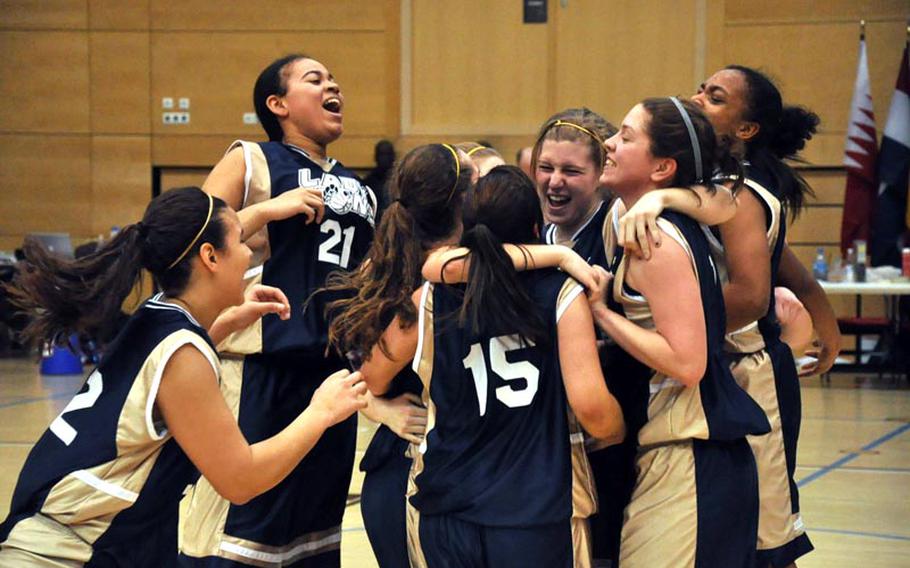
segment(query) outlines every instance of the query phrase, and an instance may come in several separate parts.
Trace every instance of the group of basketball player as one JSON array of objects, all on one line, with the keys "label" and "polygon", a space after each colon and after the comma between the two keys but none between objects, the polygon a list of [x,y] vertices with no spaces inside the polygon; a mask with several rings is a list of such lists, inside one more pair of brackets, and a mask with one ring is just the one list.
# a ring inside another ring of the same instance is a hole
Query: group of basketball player
[{"label": "group of basketball player", "polygon": [[290,55],[271,63],[256,80],[253,103],[270,142],[235,142],[200,188],[169,190],[151,202],[142,218],[89,258],[66,262],[29,243],[26,263],[9,291],[32,317],[27,336],[60,344],[73,332],[90,332],[114,318],[144,268],[162,291],[136,310],[81,389],[35,445],[23,467],[0,538],[1,566],[339,566],[341,522],[354,463],[357,410],[381,423],[361,462],[363,522],[380,566],[485,566],[760,567],[789,565],[812,548],[803,528],[793,476],[800,412],[797,367],[775,317],[774,285],[792,289],[812,317],[820,348],[806,374],[830,368],[841,339],[824,293],[785,245],[786,216],[797,212],[809,187],[782,159],[795,156],[814,132],[819,119],[804,109],[785,106],[772,82],[751,68],[732,66],[713,74],[692,99],[652,98],[633,106],[618,129],[589,109],[567,109],[544,122],[533,149],[531,178],[478,144],[429,144],[412,149],[396,165],[388,189],[392,202],[377,224],[375,194],[326,152],[342,133],[344,98],[326,66],[306,55]]}]

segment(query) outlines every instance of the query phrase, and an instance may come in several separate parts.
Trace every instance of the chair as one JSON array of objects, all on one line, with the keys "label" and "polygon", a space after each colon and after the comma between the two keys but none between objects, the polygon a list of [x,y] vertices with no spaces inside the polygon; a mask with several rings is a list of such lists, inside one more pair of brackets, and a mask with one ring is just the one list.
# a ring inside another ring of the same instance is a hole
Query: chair
[{"label": "chair", "polygon": [[[851,335],[856,337],[856,348],[852,350],[843,349],[842,354],[855,356],[855,368],[860,369],[874,366],[880,378],[887,363],[889,352],[884,346],[891,338],[892,333],[891,322],[886,317],[872,317],[857,316],[851,317],[838,318],[839,329],[842,335]],[[863,336],[878,336],[877,348],[870,351],[864,351],[862,345]],[[868,363],[864,362],[864,357],[868,357]],[[877,358],[877,363],[873,362]]]}]

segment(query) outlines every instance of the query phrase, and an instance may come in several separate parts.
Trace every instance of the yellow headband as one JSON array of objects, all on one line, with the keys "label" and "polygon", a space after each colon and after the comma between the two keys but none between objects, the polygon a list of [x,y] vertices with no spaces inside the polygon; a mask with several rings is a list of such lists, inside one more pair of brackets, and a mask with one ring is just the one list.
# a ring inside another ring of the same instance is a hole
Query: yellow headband
[{"label": "yellow headband", "polygon": [[456,172],[455,181],[453,186],[450,192],[447,202],[452,198],[457,187],[460,176],[460,168],[461,170],[460,161],[456,149],[452,146],[448,144],[442,144],[442,146],[449,150],[453,156],[455,162]]},{"label": "yellow headband", "polygon": [[479,145],[466,152],[466,153],[469,157],[473,155],[475,152],[486,149],[486,147],[481,145]]},{"label": "yellow headband", "polygon": [[592,131],[580,125],[571,122],[560,120],[556,120],[547,130],[555,127],[562,126],[566,126],[574,128],[587,134],[597,141],[601,146],[603,143],[603,139],[598,135]]},{"label": "yellow headband", "polygon": [[600,148],[602,160],[605,159],[606,151],[604,139],[594,132],[582,126],[575,123],[566,121],[560,119],[553,122],[543,130],[538,140],[538,144],[543,140],[548,132],[555,127],[564,126],[570,127],[578,130],[588,135],[597,142]]},{"label": "yellow headband", "polygon": [[209,201],[209,205],[207,217],[201,228],[190,243],[174,262],[173,262],[166,268],[169,270],[178,264],[183,259],[196,243],[207,227],[211,218],[213,210],[213,199],[210,194],[206,194]]}]

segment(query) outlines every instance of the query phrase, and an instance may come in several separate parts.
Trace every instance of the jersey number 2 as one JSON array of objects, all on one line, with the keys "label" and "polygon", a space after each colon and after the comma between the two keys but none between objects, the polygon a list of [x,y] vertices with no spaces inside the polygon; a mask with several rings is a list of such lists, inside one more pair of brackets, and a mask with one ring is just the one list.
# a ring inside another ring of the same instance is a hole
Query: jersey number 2
[{"label": "jersey number 2", "polygon": [[[530,361],[509,362],[506,357],[507,352],[535,345],[529,341],[522,343],[518,335],[507,335],[493,338],[489,341],[490,365],[493,372],[507,382],[517,379],[526,379],[526,387],[520,390],[514,390],[511,385],[501,386],[495,389],[496,398],[508,407],[515,408],[530,405],[538,389],[539,371]],[[484,416],[487,408],[487,392],[488,380],[487,367],[482,346],[479,342],[471,346],[468,356],[463,359],[464,367],[472,373],[478,400],[480,416]]]},{"label": "jersey number 2", "polygon": [[103,387],[102,374],[96,369],[88,378],[87,383],[89,387],[87,391],[76,395],[64,409],[61,413],[51,424],[49,429],[68,446],[71,444],[77,435],[77,431],[69,423],[65,421],[63,417],[67,412],[89,408],[93,406],[101,395]]},{"label": "jersey number 2", "polygon": [[[328,238],[319,245],[318,259],[319,261],[337,265],[343,268],[347,268],[349,261],[355,230],[353,226],[343,229],[339,223],[333,219],[327,219],[320,226],[320,232],[329,234]],[[331,251],[336,245],[343,240],[341,254]]]}]

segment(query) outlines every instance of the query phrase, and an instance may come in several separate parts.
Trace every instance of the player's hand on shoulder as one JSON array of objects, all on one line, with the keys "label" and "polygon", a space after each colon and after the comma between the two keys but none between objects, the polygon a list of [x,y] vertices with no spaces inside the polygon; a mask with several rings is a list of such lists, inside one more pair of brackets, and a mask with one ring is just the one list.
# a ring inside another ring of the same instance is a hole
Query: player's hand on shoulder
[{"label": "player's hand on shoulder", "polygon": [[352,372],[345,370],[340,370],[327,377],[313,395],[309,408],[318,413],[328,427],[339,423],[367,405],[367,386],[362,380],[361,372]]},{"label": "player's hand on shoulder", "polygon": [[286,219],[296,215],[304,215],[307,223],[315,222],[321,223],[325,210],[322,192],[318,189],[300,187],[283,193],[268,202],[269,213],[268,218],[273,221]]},{"label": "player's hand on shoulder", "polygon": [[665,207],[662,194],[656,191],[647,193],[640,198],[619,220],[619,229],[617,235],[619,245],[623,247],[627,254],[633,254],[641,258],[648,259],[651,255],[652,246],[659,247],[661,243],[661,233],[657,224],[657,219]]},{"label": "player's hand on shoulder", "polygon": [[569,247],[560,247],[563,249],[562,254],[562,260],[560,261],[559,268],[571,276],[587,289],[592,290],[598,286],[598,274],[594,267],[589,264],[585,259]]}]

